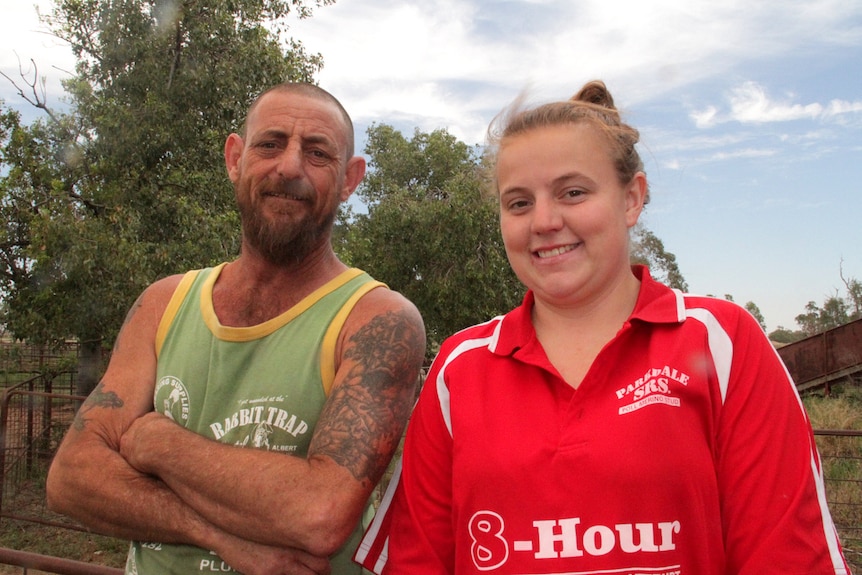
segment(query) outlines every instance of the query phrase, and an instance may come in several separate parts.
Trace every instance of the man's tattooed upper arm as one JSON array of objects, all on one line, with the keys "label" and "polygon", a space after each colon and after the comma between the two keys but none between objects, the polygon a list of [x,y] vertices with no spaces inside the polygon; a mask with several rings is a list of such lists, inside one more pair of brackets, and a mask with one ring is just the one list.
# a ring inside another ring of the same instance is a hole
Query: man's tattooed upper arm
[{"label": "man's tattooed upper arm", "polygon": [[345,379],[334,389],[321,417],[322,426],[316,432],[308,454],[325,454],[349,470],[357,480],[374,484],[379,480],[399,442],[411,409],[425,342],[423,331],[413,318],[404,312],[390,311],[375,317],[352,336],[345,351],[345,357],[355,362]]}]

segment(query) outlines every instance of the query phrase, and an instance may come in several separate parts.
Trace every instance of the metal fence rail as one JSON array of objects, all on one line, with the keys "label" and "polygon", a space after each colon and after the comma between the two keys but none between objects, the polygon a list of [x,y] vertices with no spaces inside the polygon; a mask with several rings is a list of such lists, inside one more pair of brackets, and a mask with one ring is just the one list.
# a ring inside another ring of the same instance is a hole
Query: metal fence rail
[{"label": "metal fence rail", "polygon": [[825,481],[827,500],[832,517],[839,534],[846,558],[854,573],[862,573],[862,431],[834,430],[815,430],[815,437],[821,457]]},{"label": "metal fence rail", "polygon": [[[6,389],[0,397],[0,518],[7,517],[52,524],[44,519],[44,505],[40,508],[31,504],[15,505],[16,511],[12,512],[12,503],[22,487],[35,480],[39,481],[44,477],[51,459],[63,436],[71,423],[83,397],[53,392],[55,385],[65,391],[74,386],[74,372],[65,372],[52,375],[37,375]],[[69,524],[60,522],[64,527]]]},{"label": "metal fence rail", "polygon": [[59,575],[122,575],[125,570],[67,559],[32,553],[0,547],[0,564],[10,565],[22,568],[22,572],[26,573],[29,568]]}]

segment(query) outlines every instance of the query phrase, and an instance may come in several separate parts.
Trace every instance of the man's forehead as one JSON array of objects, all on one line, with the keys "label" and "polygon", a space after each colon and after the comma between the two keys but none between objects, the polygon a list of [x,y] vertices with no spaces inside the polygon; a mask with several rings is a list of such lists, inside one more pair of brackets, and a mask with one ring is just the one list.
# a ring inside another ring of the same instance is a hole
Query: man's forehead
[{"label": "man's forehead", "polygon": [[282,122],[286,121],[290,123],[311,122],[327,127],[338,132],[341,137],[345,135],[346,127],[338,107],[325,99],[312,97],[302,94],[278,91],[274,91],[264,95],[252,110],[247,120],[247,129],[251,131],[270,130],[272,122]]}]

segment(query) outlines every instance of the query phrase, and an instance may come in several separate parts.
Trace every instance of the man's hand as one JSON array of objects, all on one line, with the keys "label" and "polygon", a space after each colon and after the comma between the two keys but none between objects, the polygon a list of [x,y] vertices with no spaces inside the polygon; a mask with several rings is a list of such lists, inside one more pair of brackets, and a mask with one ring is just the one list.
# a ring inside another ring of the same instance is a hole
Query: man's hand
[{"label": "man's hand", "polygon": [[[295,548],[284,548],[260,544],[231,535],[227,534],[214,550],[222,560],[244,575],[330,575],[330,563],[327,557],[319,557]],[[189,433],[166,416],[154,412],[150,412],[136,419],[122,437],[120,444],[120,453],[132,467],[142,473],[156,475],[155,464],[162,455],[161,451],[167,449],[177,449],[179,443],[175,434]]]},{"label": "man's hand", "polygon": [[159,456],[157,450],[166,448],[171,445],[167,434],[183,429],[166,416],[155,412],[150,412],[136,419],[122,436],[120,443],[120,453],[129,464],[138,471],[145,474],[154,474],[154,470],[148,463],[156,460]]},{"label": "man's hand", "polygon": [[331,571],[329,559],[315,556],[301,550],[289,548],[280,548],[258,544],[237,538],[232,538],[225,548],[216,551],[223,560],[236,570],[245,575],[330,575]]}]

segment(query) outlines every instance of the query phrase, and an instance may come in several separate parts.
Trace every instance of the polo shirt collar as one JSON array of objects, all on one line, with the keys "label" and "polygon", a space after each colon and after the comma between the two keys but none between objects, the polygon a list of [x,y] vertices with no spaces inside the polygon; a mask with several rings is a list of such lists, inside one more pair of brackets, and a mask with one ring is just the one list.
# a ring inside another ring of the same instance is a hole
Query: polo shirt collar
[{"label": "polo shirt collar", "polygon": [[[681,323],[685,318],[683,296],[681,292],[670,288],[652,279],[647,268],[642,265],[634,265],[631,270],[641,283],[639,294],[634,310],[629,318],[629,322],[636,321],[655,324],[670,324]],[[508,356],[520,349],[527,348],[536,343],[535,331],[531,319],[531,314],[535,299],[532,291],[528,290],[521,304],[503,317],[498,338],[492,352],[498,355]]]}]

